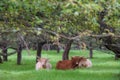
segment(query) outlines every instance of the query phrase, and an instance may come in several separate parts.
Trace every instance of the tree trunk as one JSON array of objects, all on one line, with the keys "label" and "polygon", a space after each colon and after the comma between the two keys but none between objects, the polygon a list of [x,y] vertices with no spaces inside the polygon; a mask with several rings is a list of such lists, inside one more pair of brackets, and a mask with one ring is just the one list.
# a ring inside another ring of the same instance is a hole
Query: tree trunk
[{"label": "tree trunk", "polygon": [[106,24],[104,21],[105,16],[108,14],[108,10],[104,8],[104,10],[100,12],[99,13],[98,19],[99,18],[98,22],[100,26],[99,30],[100,28],[100,33],[103,33],[105,29],[107,29],[111,31],[111,32],[115,32],[115,29],[112,27]]},{"label": "tree trunk", "polygon": [[116,61],[119,57],[120,59],[120,46],[109,44],[107,44],[105,45],[107,49],[112,50],[115,54],[115,59]]},{"label": "tree trunk", "polygon": [[3,62],[1,56],[0,57],[0,63],[2,63]]},{"label": "tree trunk", "polygon": [[2,53],[4,54],[3,59],[3,61],[8,61],[7,50],[7,45],[4,45],[2,49]]},{"label": "tree trunk", "polygon": [[[120,58],[120,44],[119,40],[120,42],[119,38],[115,40],[114,38],[110,36],[111,37],[102,38],[103,41],[105,45],[104,46],[109,50],[113,51],[115,54],[115,59],[116,59]],[[99,33],[103,33],[105,29],[109,30],[109,32],[115,32],[115,29],[112,27],[108,25],[103,21],[105,20],[103,20],[107,13],[107,10],[105,9],[99,13],[99,18],[98,22],[100,25],[100,30],[101,32]],[[107,31],[107,33],[108,33],[108,32]],[[113,44],[114,44],[114,45],[113,46]]]},{"label": "tree trunk", "polygon": [[37,44],[37,49],[36,62],[37,62],[38,57],[41,57],[42,48],[43,46],[46,42],[41,42]]},{"label": "tree trunk", "polygon": [[22,57],[22,53],[21,55],[22,51],[22,47],[21,43],[19,43],[17,51],[17,64],[20,65],[21,63]]},{"label": "tree trunk", "polygon": [[64,52],[62,58],[64,60],[68,60],[69,58],[69,53],[71,46],[73,42],[73,40],[69,40],[65,47]]},{"label": "tree trunk", "polygon": [[89,47],[90,52],[89,53],[89,57],[92,58],[93,58],[93,53],[92,42],[90,42]]},{"label": "tree trunk", "polygon": [[116,53],[115,55],[115,60],[118,60],[119,58],[119,57]]},{"label": "tree trunk", "polygon": [[57,53],[60,53],[60,48],[57,44]]},{"label": "tree trunk", "polygon": [[50,49],[50,44],[46,44],[47,50],[48,52]]}]

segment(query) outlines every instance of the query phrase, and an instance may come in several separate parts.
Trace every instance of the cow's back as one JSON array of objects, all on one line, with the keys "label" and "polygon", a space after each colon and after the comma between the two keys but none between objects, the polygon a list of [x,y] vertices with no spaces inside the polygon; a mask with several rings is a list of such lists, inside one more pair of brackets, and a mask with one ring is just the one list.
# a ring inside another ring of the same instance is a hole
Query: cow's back
[{"label": "cow's back", "polygon": [[67,69],[72,69],[72,64],[71,60],[64,60],[62,61],[58,61],[56,65],[56,69],[66,70]]}]

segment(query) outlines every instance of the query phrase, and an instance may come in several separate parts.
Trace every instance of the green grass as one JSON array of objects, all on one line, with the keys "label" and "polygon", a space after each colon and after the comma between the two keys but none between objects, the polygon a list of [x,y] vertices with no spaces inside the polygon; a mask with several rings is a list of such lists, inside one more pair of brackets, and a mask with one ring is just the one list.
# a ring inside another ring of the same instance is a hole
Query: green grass
[{"label": "green grass", "polygon": [[[57,61],[62,59],[62,50],[61,53],[57,54],[56,51],[43,51],[42,53],[42,57],[44,57],[49,58],[51,63],[53,67],[51,70],[42,70],[36,71],[35,68],[35,55],[36,51],[31,51],[31,56],[28,56],[27,52],[25,51],[23,51],[22,65],[16,65],[16,54],[9,57],[8,60],[9,58],[8,62],[4,62],[3,64],[0,64],[0,80],[120,80],[120,60],[114,60],[114,55],[108,54],[98,51],[94,51],[94,57],[95,58],[91,59],[93,63],[93,67],[91,68],[84,68],[72,70],[66,70],[64,71],[60,70],[56,70],[55,67]],[[73,56],[77,55],[82,56],[88,57],[88,51],[83,51],[77,50],[79,51],[71,50],[70,53],[70,57]]]}]

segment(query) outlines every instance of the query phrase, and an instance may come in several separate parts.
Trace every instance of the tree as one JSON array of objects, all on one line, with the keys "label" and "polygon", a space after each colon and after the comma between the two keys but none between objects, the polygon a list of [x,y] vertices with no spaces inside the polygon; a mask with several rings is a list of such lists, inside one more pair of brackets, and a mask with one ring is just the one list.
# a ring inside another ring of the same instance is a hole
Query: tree
[{"label": "tree", "polygon": [[119,2],[115,1],[109,1],[111,2],[107,1],[107,6],[104,2],[103,7],[105,8],[103,10],[99,12],[99,16],[97,17],[99,17],[98,22],[100,25],[100,33],[102,33],[106,32],[106,34],[112,34],[109,36],[104,37],[106,38],[102,38],[103,42],[104,42],[104,46],[108,49],[114,52],[115,54],[115,59],[116,59],[120,58],[120,53],[119,48],[120,50],[119,44],[120,46],[119,38],[117,38],[111,37],[117,34],[118,36],[116,29],[119,28],[120,25],[119,22],[120,21],[118,15],[119,17],[120,11],[119,13],[120,9],[117,7],[120,7],[120,6]]},{"label": "tree", "polygon": [[[119,8],[120,4],[120,2],[116,0],[111,0],[107,1],[105,0],[97,1],[99,0],[91,1],[85,0],[87,1],[79,0],[36,0],[32,1],[28,0],[8,0],[10,1],[1,0],[0,9],[1,13],[0,14],[0,30],[7,30],[8,28],[13,30],[17,30],[21,31],[25,34],[33,34],[37,32],[37,33],[41,33],[37,36],[41,36],[41,34],[44,36],[47,36],[43,33],[45,32],[51,35],[49,35],[50,41],[55,39],[50,37],[54,35],[58,41],[63,39],[64,43],[68,42],[67,41],[67,40],[71,41],[69,44],[69,41],[66,45],[66,47],[63,55],[67,55],[66,59],[68,59],[68,55],[70,48],[70,44],[72,44],[72,42],[71,40],[75,41],[80,39],[81,34],[87,30],[91,30],[93,34],[102,34],[102,32],[107,28],[104,28],[104,26],[111,25],[111,28],[117,29],[120,26],[119,21],[120,21],[118,17],[119,17],[120,12]],[[48,43],[49,42],[47,38],[45,39]],[[103,15],[105,12],[105,15],[101,16],[103,12]],[[40,30],[33,30],[35,29],[42,29]],[[29,30],[29,33],[26,31]],[[67,46],[68,44],[69,46],[69,47]],[[116,33],[119,31],[115,32]]]}]

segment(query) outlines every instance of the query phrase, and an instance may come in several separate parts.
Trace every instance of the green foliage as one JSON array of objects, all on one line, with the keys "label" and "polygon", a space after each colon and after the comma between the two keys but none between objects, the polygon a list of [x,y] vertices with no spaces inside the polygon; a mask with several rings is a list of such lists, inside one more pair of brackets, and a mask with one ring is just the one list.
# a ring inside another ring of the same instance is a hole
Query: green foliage
[{"label": "green foliage", "polygon": [[120,4],[119,0],[108,0],[110,1],[104,0],[92,0],[94,1],[88,0],[1,0],[0,3],[0,12],[1,10],[0,17],[0,29],[5,29],[9,28],[21,30],[22,29],[26,29],[24,30],[30,29],[37,26],[41,27],[40,25],[43,24],[42,28],[49,30],[54,31],[61,34],[65,34],[68,36],[75,36],[81,32],[83,32],[86,30],[90,30],[94,32],[94,33],[98,33],[99,29],[99,26],[98,21],[99,17],[98,13],[106,8],[107,14],[104,19],[104,23],[105,22],[113,27],[118,28],[120,25],[120,18],[119,20],[120,12]]},{"label": "green foliage", "polygon": [[[39,12],[43,12],[43,13],[47,18],[51,20],[52,19],[56,19],[59,23],[59,19],[56,18],[60,17],[64,17],[66,21],[67,20],[66,24],[67,23],[69,18],[75,18],[75,20],[72,20],[70,23],[75,25],[71,26],[75,28],[77,24],[82,27],[84,26],[79,24],[78,23],[83,22],[85,22],[83,18],[87,17],[87,22],[86,20],[87,25],[91,26],[93,24],[91,24],[92,22],[96,24],[96,20],[98,11],[100,11],[104,8],[106,8],[110,11],[108,15],[114,15],[119,16],[119,6],[120,6],[119,2],[115,0],[107,1],[103,0],[99,1],[97,0],[93,1],[85,0],[87,1],[79,0],[70,0],[66,1],[48,0],[33,0],[35,1],[27,0],[8,0],[10,1],[1,0],[0,6],[0,10],[5,14],[3,15],[7,17],[7,19],[12,19],[17,18],[13,21],[15,21],[20,18],[19,22],[20,21],[24,20],[33,21],[37,18],[38,21],[38,17],[40,20],[44,20],[45,19],[40,19],[40,17],[36,16],[36,13]],[[76,16],[80,18],[76,19]],[[74,23],[74,21],[77,22],[79,22],[77,23]],[[64,21],[60,21],[61,23]],[[67,26],[66,28],[68,28]],[[92,19],[94,20],[91,20]],[[52,24],[52,21],[51,22]]]}]

